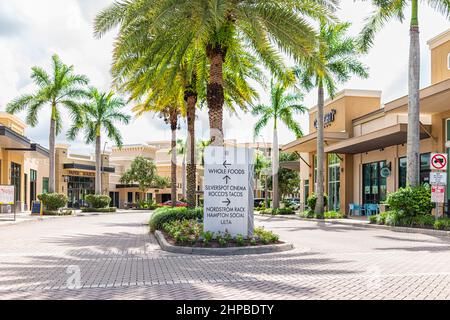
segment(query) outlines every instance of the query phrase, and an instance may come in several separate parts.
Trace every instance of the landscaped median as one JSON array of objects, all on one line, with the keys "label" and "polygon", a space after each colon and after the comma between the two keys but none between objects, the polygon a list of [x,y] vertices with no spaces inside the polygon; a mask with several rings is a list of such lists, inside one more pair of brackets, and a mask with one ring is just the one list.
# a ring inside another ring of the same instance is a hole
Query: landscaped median
[{"label": "landscaped median", "polygon": [[262,228],[255,228],[253,237],[249,238],[239,235],[233,237],[227,232],[223,233],[203,232],[203,208],[194,209],[180,208],[159,208],[154,213],[151,218],[149,223],[151,231],[154,232],[157,239],[162,249],[171,252],[187,254],[224,255],[249,254],[279,252],[293,249],[293,245],[282,242],[277,235]]}]

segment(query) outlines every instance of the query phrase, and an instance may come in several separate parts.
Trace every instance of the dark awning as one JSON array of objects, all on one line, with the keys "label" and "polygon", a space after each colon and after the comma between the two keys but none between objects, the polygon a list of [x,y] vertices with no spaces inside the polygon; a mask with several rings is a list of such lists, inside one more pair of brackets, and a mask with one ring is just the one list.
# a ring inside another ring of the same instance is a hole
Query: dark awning
[{"label": "dark awning", "polygon": [[[88,171],[95,171],[95,167],[94,165],[90,165],[75,163],[66,163],[62,165],[64,169],[76,169]],[[115,168],[113,167],[102,167],[102,172],[113,173],[115,173]]]},{"label": "dark awning", "polygon": [[32,142],[26,137],[5,126],[0,126],[0,143],[4,149],[10,151],[31,152],[35,152],[42,157],[47,158],[49,157],[49,151],[43,147],[38,144]]}]

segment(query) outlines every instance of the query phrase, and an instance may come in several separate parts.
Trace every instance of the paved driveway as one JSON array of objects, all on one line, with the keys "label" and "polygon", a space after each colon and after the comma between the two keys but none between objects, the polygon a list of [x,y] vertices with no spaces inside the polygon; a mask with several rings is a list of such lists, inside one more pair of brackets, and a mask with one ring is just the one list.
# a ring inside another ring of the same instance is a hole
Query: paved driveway
[{"label": "paved driveway", "polygon": [[440,238],[419,234],[409,234],[382,230],[268,217],[258,217],[256,223],[280,234],[283,240],[294,243],[297,249],[284,253],[228,257],[194,256],[177,255],[161,251],[153,236],[149,235],[146,223],[151,213],[146,212],[82,217],[67,217],[38,222],[0,227],[0,299],[39,299],[43,298],[54,299],[379,299],[450,299],[450,238]]}]

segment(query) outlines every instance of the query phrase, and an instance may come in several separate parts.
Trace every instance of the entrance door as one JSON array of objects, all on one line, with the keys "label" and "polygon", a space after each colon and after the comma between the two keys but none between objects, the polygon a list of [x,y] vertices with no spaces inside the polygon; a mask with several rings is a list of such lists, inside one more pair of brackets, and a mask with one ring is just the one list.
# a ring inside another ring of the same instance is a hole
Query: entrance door
[{"label": "entrance door", "polygon": [[386,178],[381,176],[380,172],[382,168],[386,166],[386,161],[381,161],[365,164],[363,164],[363,204],[378,204],[386,199]]},{"label": "entrance door", "polygon": [[17,202],[17,201],[21,201],[21,165],[13,162],[11,162],[11,183],[15,188],[14,192],[15,192],[14,200]]},{"label": "entrance door", "polygon": [[110,206],[113,207],[119,208],[119,192],[111,192],[109,193],[111,200]]},{"label": "entrance door", "polygon": [[336,154],[329,154],[328,159],[328,206],[329,210],[340,211],[340,160]]}]

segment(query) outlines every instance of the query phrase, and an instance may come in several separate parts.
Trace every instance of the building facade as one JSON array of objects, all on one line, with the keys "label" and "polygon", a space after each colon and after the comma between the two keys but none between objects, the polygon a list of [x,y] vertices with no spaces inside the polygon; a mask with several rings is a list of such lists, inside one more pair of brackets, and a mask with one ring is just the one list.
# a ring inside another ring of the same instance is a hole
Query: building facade
[{"label": "building facade", "polygon": [[16,211],[28,211],[33,201],[37,200],[37,195],[45,192],[48,188],[48,150],[33,142],[25,136],[26,124],[17,117],[0,111],[0,183],[4,185],[15,185],[15,191],[14,198],[16,205]]},{"label": "building facade", "polygon": [[[350,203],[362,204],[379,203],[385,200],[388,194],[406,185],[406,153],[408,110],[408,97],[404,96],[381,106],[381,91],[344,90],[333,99],[326,102],[324,111],[326,160],[325,165],[325,191],[329,198],[328,210],[339,210],[347,213]],[[431,52],[431,85],[420,91],[420,120],[421,124],[420,143],[420,178],[423,183],[428,182],[430,169],[429,162],[431,152],[450,152],[450,69],[450,29],[427,42]],[[305,203],[307,197],[314,189],[316,166],[316,108],[312,108],[309,114],[310,134],[284,146],[284,152],[298,152],[301,156],[300,166],[301,182],[301,202]],[[447,199],[450,199],[450,192],[447,190]]]}]

